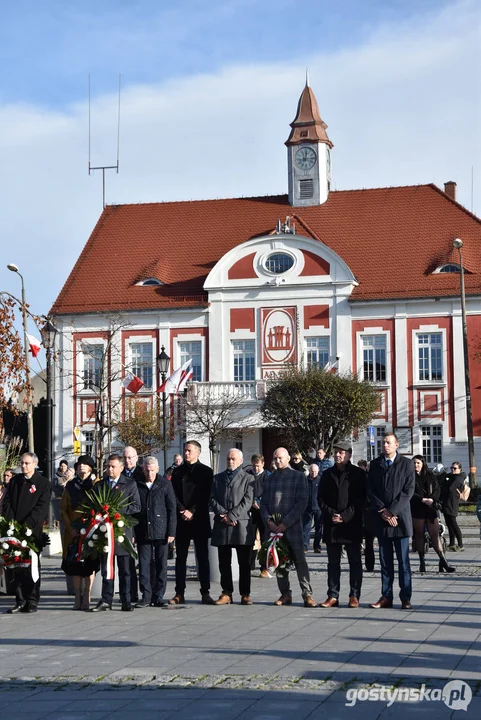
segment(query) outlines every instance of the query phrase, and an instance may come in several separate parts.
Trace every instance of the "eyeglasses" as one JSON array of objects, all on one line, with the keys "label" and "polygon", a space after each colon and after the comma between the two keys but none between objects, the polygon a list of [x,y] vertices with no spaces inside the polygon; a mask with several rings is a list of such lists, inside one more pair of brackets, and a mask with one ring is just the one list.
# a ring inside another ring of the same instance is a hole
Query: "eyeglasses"
[{"label": "eyeglasses", "polygon": [[451,466],[451,468],[449,469],[453,470],[457,470],[459,469],[458,466]]}]

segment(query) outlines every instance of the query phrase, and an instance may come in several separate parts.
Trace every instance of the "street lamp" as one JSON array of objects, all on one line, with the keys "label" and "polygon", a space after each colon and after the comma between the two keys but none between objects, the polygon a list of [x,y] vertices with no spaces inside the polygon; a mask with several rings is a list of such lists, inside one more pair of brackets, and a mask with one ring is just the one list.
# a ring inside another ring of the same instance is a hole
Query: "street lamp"
[{"label": "street lamp", "polygon": [[25,361],[26,365],[25,369],[26,387],[27,409],[28,444],[28,449],[30,453],[34,453],[34,436],[33,423],[32,402],[30,382],[30,368],[29,347],[27,335],[27,309],[25,293],[24,280],[22,275],[19,270],[18,266],[10,262],[7,266],[9,270],[19,275],[21,282],[21,304],[23,324]]},{"label": "street lamp", "polygon": [[[164,389],[162,392],[162,414],[163,436],[164,445],[163,449],[164,473],[166,473],[168,460],[167,459],[167,435],[166,412],[166,401],[167,397]],[[160,375],[161,376],[162,384],[165,382],[170,365],[170,357],[165,352],[165,348],[162,344],[161,351],[157,358],[157,364]]]},{"label": "street lamp", "polygon": [[[41,330],[42,342],[46,352],[46,375],[47,397],[46,409],[47,411],[47,434],[46,463],[47,477],[51,484],[53,476],[52,467],[54,451],[53,414],[53,383],[52,360],[57,330],[49,318]],[[50,503],[48,522],[50,528],[52,525],[52,507]]]},{"label": "street lamp", "polygon": [[464,271],[462,253],[463,242],[460,238],[453,239],[453,247],[459,252],[460,280],[461,308],[462,312],[463,345],[464,357],[465,383],[467,426],[468,445],[469,461],[469,477],[470,487],[473,488],[477,486],[474,445],[473,430],[472,409],[470,383],[469,355],[466,313],[466,303],[465,292]]}]

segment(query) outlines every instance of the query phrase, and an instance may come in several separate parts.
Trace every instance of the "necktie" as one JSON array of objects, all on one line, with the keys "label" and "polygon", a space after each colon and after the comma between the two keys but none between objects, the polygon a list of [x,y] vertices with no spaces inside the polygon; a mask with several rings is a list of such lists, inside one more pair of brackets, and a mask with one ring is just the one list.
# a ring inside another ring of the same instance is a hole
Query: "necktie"
[{"label": "necktie", "polygon": [[388,459],[386,459],[386,468],[388,469],[390,468],[392,464],[392,460]]}]

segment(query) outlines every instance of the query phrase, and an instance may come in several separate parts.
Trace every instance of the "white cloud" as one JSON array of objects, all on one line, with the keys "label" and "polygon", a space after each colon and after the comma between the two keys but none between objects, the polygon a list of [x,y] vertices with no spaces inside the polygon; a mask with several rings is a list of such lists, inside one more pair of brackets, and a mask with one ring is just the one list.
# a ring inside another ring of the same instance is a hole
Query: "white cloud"
[{"label": "white cloud", "polygon": [[[461,1],[434,15],[396,27],[384,26],[362,46],[330,54],[308,53],[295,65],[271,64],[227,67],[217,74],[193,76],[155,86],[131,86],[124,89],[122,104],[120,174],[107,173],[107,201],[117,203],[284,193],[287,187],[285,142],[303,83],[305,66],[309,66],[311,82],[334,146],[334,184],[337,189],[432,182],[458,181],[459,199],[470,207],[471,165],[475,167],[477,183],[481,187],[481,164],[479,140],[481,84],[478,16],[475,2]],[[24,274],[33,311],[46,312],[65,281],[101,211],[101,176],[87,177],[87,146],[88,106],[80,102],[59,113],[24,105],[0,106],[1,198],[0,230],[4,261],[18,263]],[[92,106],[92,165],[116,163],[116,94],[109,96],[96,99]],[[15,291],[13,276],[0,268],[0,288]]]}]

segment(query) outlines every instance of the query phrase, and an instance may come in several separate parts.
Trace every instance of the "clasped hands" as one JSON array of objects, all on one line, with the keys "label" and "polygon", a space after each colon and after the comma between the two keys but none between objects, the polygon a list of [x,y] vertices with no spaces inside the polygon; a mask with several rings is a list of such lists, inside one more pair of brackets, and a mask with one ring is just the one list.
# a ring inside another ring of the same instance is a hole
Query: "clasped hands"
[{"label": "clasped hands", "polygon": [[397,517],[392,514],[387,508],[383,508],[383,509],[379,511],[383,520],[387,522],[390,526],[394,527],[398,527],[398,522]]},{"label": "clasped hands", "polygon": [[230,526],[235,526],[237,525],[237,521],[231,521],[228,516],[227,514],[222,514],[218,517],[220,517],[221,521]]},{"label": "clasped hands", "polygon": [[340,514],[338,513],[333,513],[331,517],[332,517],[332,522],[337,524],[338,523],[342,523],[344,522]]},{"label": "clasped hands", "polygon": [[269,530],[273,533],[282,533],[282,534],[286,531],[286,527],[282,522],[278,525],[276,525],[274,521],[270,519],[268,521],[268,526]]},{"label": "clasped hands", "polygon": [[193,513],[190,511],[186,509],[185,510],[181,510],[180,513],[181,517],[186,521],[191,521],[193,517]]}]

